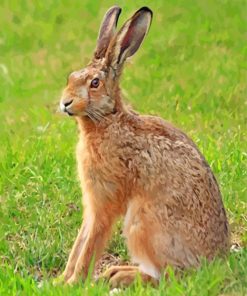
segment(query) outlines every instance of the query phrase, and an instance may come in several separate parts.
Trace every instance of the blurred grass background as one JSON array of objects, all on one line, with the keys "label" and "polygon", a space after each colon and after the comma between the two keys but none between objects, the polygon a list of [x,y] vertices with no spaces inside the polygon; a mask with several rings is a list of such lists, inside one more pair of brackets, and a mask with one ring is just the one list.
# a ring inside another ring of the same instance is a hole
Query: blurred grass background
[{"label": "blurred grass background", "polygon": [[[0,156],[0,295],[17,293],[49,295],[63,293],[63,289],[48,287],[38,290],[36,280],[61,273],[81,221],[81,194],[77,178],[74,152],[77,139],[77,129],[74,121],[56,112],[61,91],[65,85],[67,76],[70,72],[85,66],[90,60],[95,44],[100,23],[106,10],[115,3],[111,1],[87,1],[72,0],[54,1],[1,0],[0,9]],[[145,295],[156,295],[165,289],[167,295],[215,295],[219,293],[243,293],[246,288],[247,245],[247,99],[247,73],[246,69],[247,45],[246,39],[247,23],[246,18],[247,2],[243,0],[199,0],[141,1],[117,1],[123,9],[119,22],[119,26],[141,6],[148,6],[154,11],[154,18],[149,34],[137,54],[127,65],[122,80],[123,93],[127,101],[139,112],[158,115],[175,124],[192,137],[208,160],[220,184],[232,231],[232,240],[242,247],[241,251],[230,256],[228,261],[223,263],[219,261],[205,266],[197,273],[190,274],[180,281],[174,277],[169,284],[162,281],[159,290],[145,289]],[[118,226],[108,249],[124,259],[128,257]],[[78,295],[87,288],[90,295],[103,295],[109,291],[107,286],[93,286],[89,283],[83,287],[65,288],[68,294]],[[125,291],[126,295],[138,295],[144,291],[140,284]]]}]

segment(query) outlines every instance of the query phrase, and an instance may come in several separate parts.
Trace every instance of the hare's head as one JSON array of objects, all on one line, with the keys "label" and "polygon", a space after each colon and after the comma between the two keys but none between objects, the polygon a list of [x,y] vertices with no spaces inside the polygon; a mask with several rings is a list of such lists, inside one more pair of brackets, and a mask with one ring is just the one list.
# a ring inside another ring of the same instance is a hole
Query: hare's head
[{"label": "hare's head", "polygon": [[147,6],[140,9],[124,24],[120,30],[115,34],[118,18],[121,12],[120,7],[114,6],[107,11],[100,28],[96,49],[91,63],[85,68],[78,71],[72,72],[69,76],[67,85],[63,93],[60,103],[60,109],[70,115],[81,116],[87,116],[94,120],[99,120],[106,115],[117,111],[117,103],[116,92],[118,89],[118,82],[125,60],[136,52],[148,31],[152,18],[152,12]]}]

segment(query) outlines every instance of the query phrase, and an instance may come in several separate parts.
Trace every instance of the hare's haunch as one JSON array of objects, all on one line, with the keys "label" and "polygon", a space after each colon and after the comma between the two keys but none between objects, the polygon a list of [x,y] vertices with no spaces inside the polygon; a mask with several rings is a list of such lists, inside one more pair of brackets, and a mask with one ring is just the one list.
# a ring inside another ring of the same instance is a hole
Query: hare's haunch
[{"label": "hare's haunch", "polygon": [[210,260],[219,254],[225,254],[229,246],[229,231],[227,219],[219,188],[210,167],[194,143],[183,132],[157,117],[139,115],[125,106],[121,98],[119,80],[125,60],[134,54],[140,46],[151,24],[152,12],[147,6],[140,9],[116,32],[117,21],[121,11],[120,7],[114,6],[107,11],[100,29],[96,49],[91,63],[84,69],[74,72],[69,76],[67,85],[63,93],[60,106],[63,111],[76,118],[80,132],[80,138],[77,148],[77,161],[83,194],[84,216],[83,223],[73,246],[63,277],[64,282],[72,284],[80,278],[86,278],[92,258],[97,261],[110,235],[112,226],[120,216],[124,216],[124,233],[131,258],[139,266],[125,266],[111,267],[104,275],[110,282],[112,286],[127,285],[133,281],[138,271],[143,280],[156,283],[167,265],[171,265],[177,268],[197,267],[200,263],[200,258],[205,257]]}]

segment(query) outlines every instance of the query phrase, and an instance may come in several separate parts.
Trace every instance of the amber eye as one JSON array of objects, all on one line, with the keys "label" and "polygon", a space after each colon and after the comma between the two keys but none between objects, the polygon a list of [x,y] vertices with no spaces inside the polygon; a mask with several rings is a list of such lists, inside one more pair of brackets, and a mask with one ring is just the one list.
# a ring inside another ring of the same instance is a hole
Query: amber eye
[{"label": "amber eye", "polygon": [[91,85],[89,85],[93,88],[97,88],[99,85],[99,78],[95,78],[91,81]]}]

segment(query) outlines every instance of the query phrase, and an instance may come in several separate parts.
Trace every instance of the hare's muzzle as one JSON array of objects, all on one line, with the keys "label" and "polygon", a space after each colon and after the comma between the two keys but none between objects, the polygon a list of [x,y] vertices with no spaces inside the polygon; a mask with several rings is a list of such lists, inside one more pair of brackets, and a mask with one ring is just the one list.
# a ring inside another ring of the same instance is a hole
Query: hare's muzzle
[{"label": "hare's muzzle", "polygon": [[80,93],[80,88],[77,89],[72,91],[69,89],[65,89],[61,98],[60,103],[60,108],[62,112],[66,113],[71,116],[73,115],[76,116],[84,116],[85,114],[85,109],[87,108],[88,102],[87,96],[83,93],[83,97],[81,91]]},{"label": "hare's muzzle", "polygon": [[67,85],[63,91],[62,96],[60,102],[60,107],[61,111],[66,113],[70,115],[79,116],[83,116],[85,115],[85,111],[88,105],[89,101],[89,93],[88,86],[89,82],[87,82],[86,78],[89,72],[84,69],[83,70],[77,71],[74,72],[69,75]]}]

